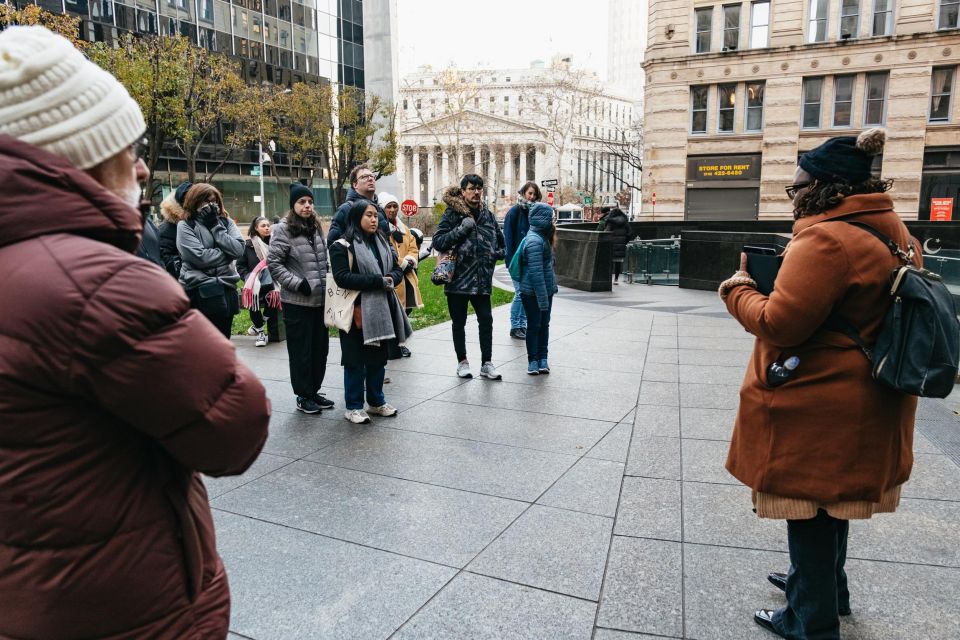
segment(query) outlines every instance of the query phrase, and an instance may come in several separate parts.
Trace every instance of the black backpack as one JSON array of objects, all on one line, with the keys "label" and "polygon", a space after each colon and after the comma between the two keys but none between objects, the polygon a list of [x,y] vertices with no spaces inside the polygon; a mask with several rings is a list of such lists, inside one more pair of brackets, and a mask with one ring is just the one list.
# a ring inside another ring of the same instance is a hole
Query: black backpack
[{"label": "black backpack", "polygon": [[940,276],[925,269],[915,267],[910,260],[913,255],[913,248],[906,252],[895,242],[869,225],[856,221],[840,220],[867,231],[883,242],[903,264],[892,271],[890,293],[894,300],[884,319],[875,345],[871,348],[864,343],[855,327],[847,320],[835,314],[828,319],[827,326],[842,331],[858,344],[872,364],[872,375],[878,381],[901,392],[914,396],[944,398],[954,389],[960,360],[960,328],[953,297]]}]

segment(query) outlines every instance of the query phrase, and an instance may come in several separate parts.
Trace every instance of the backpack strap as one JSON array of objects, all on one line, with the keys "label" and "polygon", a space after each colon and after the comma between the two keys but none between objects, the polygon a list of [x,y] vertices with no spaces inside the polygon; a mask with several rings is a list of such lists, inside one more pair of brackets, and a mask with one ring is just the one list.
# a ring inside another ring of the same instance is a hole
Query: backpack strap
[{"label": "backpack strap", "polygon": [[885,244],[892,255],[896,256],[905,265],[910,263],[914,255],[914,248],[911,242],[908,252],[905,252],[896,242],[877,230],[872,226],[862,222],[842,219],[835,220],[863,229]]}]

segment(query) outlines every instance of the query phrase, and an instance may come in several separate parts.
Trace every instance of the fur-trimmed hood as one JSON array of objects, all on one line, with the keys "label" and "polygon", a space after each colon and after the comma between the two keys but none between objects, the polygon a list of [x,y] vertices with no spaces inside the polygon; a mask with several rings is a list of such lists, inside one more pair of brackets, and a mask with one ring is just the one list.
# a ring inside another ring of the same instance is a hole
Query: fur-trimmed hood
[{"label": "fur-trimmed hood", "polygon": [[163,218],[167,221],[174,225],[187,218],[187,213],[179,203],[175,200],[175,192],[171,192],[160,204],[160,211]]},{"label": "fur-trimmed hood", "polygon": [[[470,208],[464,198],[462,190],[459,186],[452,186],[445,191],[442,199],[448,206],[458,213],[465,216],[472,216]],[[481,208],[483,206],[481,202]]]}]

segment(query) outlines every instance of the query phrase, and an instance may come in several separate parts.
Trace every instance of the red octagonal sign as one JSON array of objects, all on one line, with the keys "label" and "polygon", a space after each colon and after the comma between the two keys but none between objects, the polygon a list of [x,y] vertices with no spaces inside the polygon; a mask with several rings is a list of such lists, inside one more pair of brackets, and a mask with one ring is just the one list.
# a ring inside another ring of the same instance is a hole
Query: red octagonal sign
[{"label": "red octagonal sign", "polygon": [[418,211],[418,205],[413,199],[409,199],[402,202],[400,209],[403,214],[409,217],[415,215]]}]

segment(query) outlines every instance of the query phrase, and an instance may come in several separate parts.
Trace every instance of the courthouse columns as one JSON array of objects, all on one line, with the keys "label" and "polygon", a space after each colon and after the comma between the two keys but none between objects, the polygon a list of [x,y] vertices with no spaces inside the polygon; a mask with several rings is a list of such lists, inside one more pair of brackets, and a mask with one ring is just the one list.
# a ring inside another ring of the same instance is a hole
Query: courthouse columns
[{"label": "courthouse columns", "polygon": [[436,160],[436,148],[432,145],[428,148],[427,163],[427,184],[426,205],[432,206],[436,188],[436,169],[437,165]]},{"label": "courthouse columns", "polygon": [[441,186],[444,190],[451,185],[449,160],[449,156],[447,147],[442,147],[441,152]]},{"label": "courthouse columns", "polygon": [[479,144],[475,142],[473,146],[473,162],[474,168],[473,172],[476,174],[482,174],[482,157],[481,148]]},{"label": "courthouse columns", "polygon": [[[549,171],[545,165],[545,150],[540,145],[536,145],[535,150],[535,155],[534,176],[537,181],[552,178],[548,174]],[[555,176],[554,179],[560,179],[560,176]]]},{"label": "courthouse columns", "polygon": [[456,166],[457,172],[455,178],[450,182],[459,184],[459,182],[464,173],[464,154],[462,146],[458,146],[454,148],[456,155]]},{"label": "courthouse columns", "polygon": [[504,145],[504,173],[503,178],[504,188],[507,194],[511,196],[513,191],[512,178],[512,145]]},{"label": "courthouse columns", "polygon": [[415,146],[416,147],[412,147],[413,157],[412,170],[413,176],[413,180],[412,184],[413,188],[413,199],[419,204],[421,204],[421,193],[420,170],[420,165],[419,148]]},{"label": "courthouse columns", "polygon": [[527,180],[527,156],[529,147],[525,144],[520,147],[519,168],[519,173],[517,181],[517,188],[519,189]]}]

